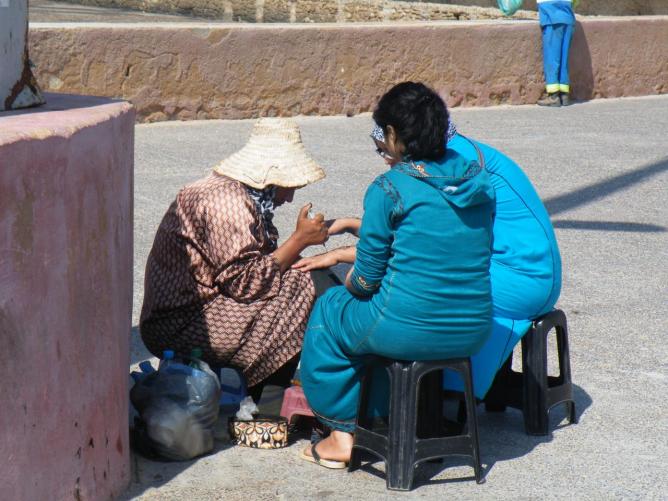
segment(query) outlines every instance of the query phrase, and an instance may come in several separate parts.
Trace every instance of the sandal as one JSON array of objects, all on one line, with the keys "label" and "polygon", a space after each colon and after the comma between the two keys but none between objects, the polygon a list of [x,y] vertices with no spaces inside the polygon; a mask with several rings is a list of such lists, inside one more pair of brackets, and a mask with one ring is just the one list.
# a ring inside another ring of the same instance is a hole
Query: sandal
[{"label": "sandal", "polygon": [[347,463],[343,461],[339,461],[324,459],[320,457],[316,450],[317,443],[309,447],[312,455],[310,456],[305,453],[307,449],[305,449],[300,452],[300,458],[318,465],[331,469],[344,469],[347,467]]}]

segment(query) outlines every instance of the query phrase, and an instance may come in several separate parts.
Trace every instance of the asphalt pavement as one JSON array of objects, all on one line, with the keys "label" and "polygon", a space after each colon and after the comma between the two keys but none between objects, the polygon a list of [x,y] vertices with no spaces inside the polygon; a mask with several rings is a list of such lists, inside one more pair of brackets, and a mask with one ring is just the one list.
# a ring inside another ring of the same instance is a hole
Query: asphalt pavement
[{"label": "asphalt pavement", "polygon": [[[533,106],[455,109],[451,113],[461,132],[503,150],[523,167],[547,206],[555,226],[563,261],[563,289],[558,305],[568,316],[572,367],[579,425],[565,425],[565,410],[556,407],[551,414],[553,434],[545,438],[525,435],[520,412],[513,410],[494,415],[478,408],[482,459],[488,482],[477,486],[465,461],[423,465],[417,470],[417,487],[409,494],[387,492],[380,463],[353,473],[326,470],[298,459],[298,451],[307,442],[298,440],[285,449],[272,451],[250,450],[219,442],[213,455],[183,463],[157,463],[135,456],[133,479],[127,499],[217,499],[234,500],[295,499],[362,500],[395,499],[616,499],[667,500],[668,416],[668,351],[666,347],[668,282],[668,96],[594,101],[560,109],[545,109]],[[144,267],[157,226],[180,187],[210,172],[211,166],[246,143],[253,121],[209,121],[140,125],[136,126],[135,199],[135,259],[134,322],[136,326],[142,301]],[[369,137],[372,121],[369,115],[354,117],[298,117],[307,150],[326,168],[327,179],[297,192],[294,203],[277,209],[276,220],[282,239],[290,235],[299,206],[310,201],[328,217],[361,216],[364,189],[385,168]],[[135,328],[133,331],[132,363],[148,357]],[[354,241],[339,237],[328,242],[328,248]]]}]

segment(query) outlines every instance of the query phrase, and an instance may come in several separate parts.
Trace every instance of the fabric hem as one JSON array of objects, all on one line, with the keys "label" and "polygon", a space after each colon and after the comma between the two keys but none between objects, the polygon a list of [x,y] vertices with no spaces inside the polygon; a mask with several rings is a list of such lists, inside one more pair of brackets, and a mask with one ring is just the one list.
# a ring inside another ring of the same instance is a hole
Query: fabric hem
[{"label": "fabric hem", "polygon": [[350,433],[354,433],[356,424],[355,421],[344,421],[331,419],[324,416],[311,409],[316,418],[324,424],[334,430],[338,431],[342,431]]}]

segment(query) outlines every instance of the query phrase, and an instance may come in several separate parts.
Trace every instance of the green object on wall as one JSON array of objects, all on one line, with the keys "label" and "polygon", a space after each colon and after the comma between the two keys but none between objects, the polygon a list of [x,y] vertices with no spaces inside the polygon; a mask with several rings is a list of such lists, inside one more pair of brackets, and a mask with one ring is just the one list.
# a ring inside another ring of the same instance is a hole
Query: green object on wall
[{"label": "green object on wall", "polygon": [[522,7],[523,0],[497,0],[498,6],[502,13],[506,16],[511,16],[518,10]]}]

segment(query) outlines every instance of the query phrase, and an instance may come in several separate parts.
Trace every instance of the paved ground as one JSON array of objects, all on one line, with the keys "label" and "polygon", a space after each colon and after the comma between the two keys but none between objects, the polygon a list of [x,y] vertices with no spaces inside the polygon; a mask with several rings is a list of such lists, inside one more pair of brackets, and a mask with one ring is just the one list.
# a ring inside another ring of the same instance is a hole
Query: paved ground
[{"label": "paved ground", "polygon": [[[481,449],[488,482],[480,486],[470,480],[471,468],[430,465],[418,469],[419,487],[409,494],[389,493],[379,475],[380,465],[351,474],[325,470],[297,459],[300,441],[283,450],[263,452],[220,444],[213,455],[186,463],[156,463],[135,457],[134,477],[127,499],[370,499],[419,498],[434,499],[666,499],[668,364],[666,305],[668,277],[668,206],[666,202],[668,179],[668,96],[635,99],[602,100],[558,110],[523,107],[454,110],[454,118],[461,131],[504,150],[523,166],[546,203],[556,227],[564,264],[564,287],[558,306],[567,313],[570,329],[571,359],[580,425],[558,427],[549,438],[525,436],[519,411],[488,415],[480,408]],[[143,267],[159,220],[180,186],[209,172],[211,165],[244,145],[252,125],[251,121],[212,121],[139,125],[136,130],[135,243],[135,325],[142,300]],[[291,229],[297,208],[309,200],[329,216],[360,215],[364,188],[384,168],[368,137],[371,117],[298,118],[307,148],[327,170],[328,179],[298,192],[294,205],[280,208],[276,220],[284,238]],[[133,363],[147,356],[135,330],[133,334]],[[552,412],[553,427],[565,416],[561,409]]]}]

